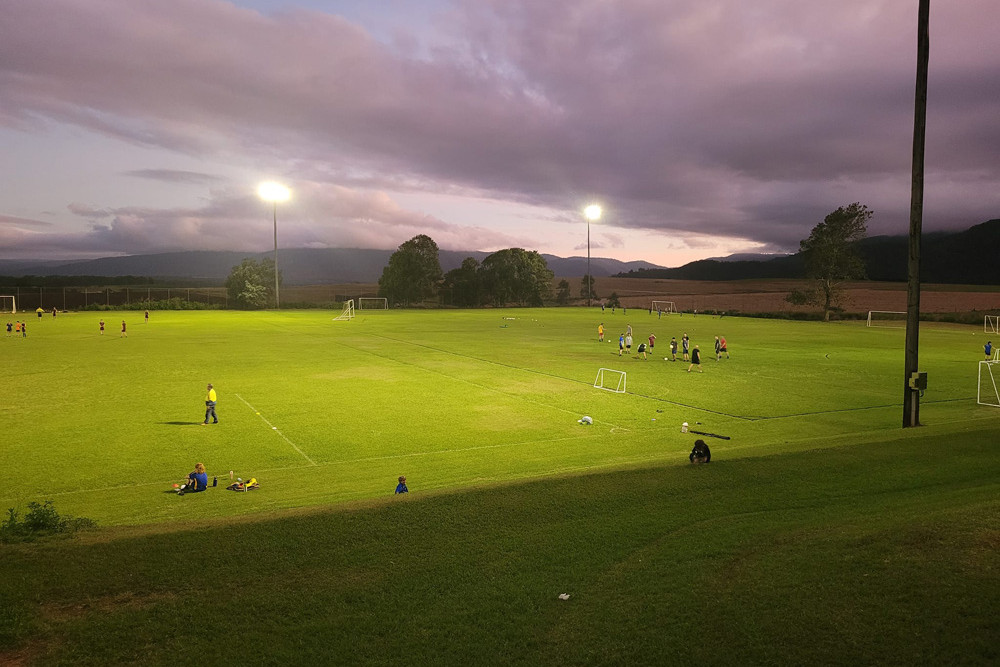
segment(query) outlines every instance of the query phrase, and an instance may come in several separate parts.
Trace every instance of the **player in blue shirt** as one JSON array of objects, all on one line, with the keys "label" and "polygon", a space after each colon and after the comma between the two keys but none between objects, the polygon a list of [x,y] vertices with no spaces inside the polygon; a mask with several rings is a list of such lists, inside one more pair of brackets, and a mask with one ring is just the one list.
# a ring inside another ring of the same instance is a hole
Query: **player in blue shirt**
[{"label": "player in blue shirt", "polygon": [[398,479],[398,484],[395,490],[395,494],[399,494],[408,493],[408,489],[406,484],[406,480],[405,476],[400,476]]},{"label": "player in blue shirt", "polygon": [[208,485],[206,469],[204,463],[196,463],[194,471],[189,474],[187,478],[188,482],[181,486],[179,492],[179,496],[186,493],[201,492],[207,489]]},{"label": "player in blue shirt", "polygon": [[988,341],[984,346],[985,357],[987,361],[991,360],[992,346],[991,341]]}]

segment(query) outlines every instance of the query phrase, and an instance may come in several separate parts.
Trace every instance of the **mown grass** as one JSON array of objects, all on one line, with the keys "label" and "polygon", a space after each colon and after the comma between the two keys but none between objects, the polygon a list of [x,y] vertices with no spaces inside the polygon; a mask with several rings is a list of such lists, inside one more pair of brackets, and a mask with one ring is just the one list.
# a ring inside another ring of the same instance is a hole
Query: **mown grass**
[{"label": "mown grass", "polygon": [[9,653],[37,664],[169,664],[196,646],[203,662],[222,663],[238,653],[261,663],[313,660],[326,664],[992,664],[998,659],[999,465],[994,430],[930,430],[917,436],[770,456],[723,459],[706,466],[662,465],[353,503],[330,509],[278,513],[245,519],[111,529],[73,539],[4,549],[2,636]]},{"label": "mown grass", "polygon": [[[44,664],[174,663],[196,644],[209,664],[254,655],[262,662],[313,660],[345,664],[624,663],[995,663],[998,634],[998,413],[975,404],[975,368],[982,336],[970,327],[938,325],[922,331],[921,365],[932,379],[921,410],[925,428],[901,431],[902,331],[845,324],[630,315],[638,341],[654,330],[659,354],[647,362],[617,356],[616,344],[596,344],[598,314],[577,310],[516,310],[438,313],[378,313],[335,324],[328,313],[157,313],[120,340],[113,322],[102,339],[89,313],[31,323],[30,338],[4,340],[9,398],[1,405],[5,440],[0,452],[1,507],[52,498],[60,512],[97,519],[103,527],[71,539],[0,547],[0,660]],[[164,491],[197,460],[205,461],[211,474],[255,474],[264,484],[260,492],[235,494],[219,490],[181,498]],[[707,351],[715,334],[726,335],[734,359],[717,363],[707,354],[703,375],[662,360],[670,336],[686,332]],[[733,438],[712,441],[714,462],[701,468],[685,465],[693,436],[679,433],[680,422]],[[630,393],[616,396],[590,387],[598,366],[627,370]],[[200,427],[204,383],[219,388],[221,425]],[[387,498],[401,473],[410,479],[410,497]],[[613,339],[626,320],[603,316]],[[582,413],[594,416],[594,428],[575,423]]]}]

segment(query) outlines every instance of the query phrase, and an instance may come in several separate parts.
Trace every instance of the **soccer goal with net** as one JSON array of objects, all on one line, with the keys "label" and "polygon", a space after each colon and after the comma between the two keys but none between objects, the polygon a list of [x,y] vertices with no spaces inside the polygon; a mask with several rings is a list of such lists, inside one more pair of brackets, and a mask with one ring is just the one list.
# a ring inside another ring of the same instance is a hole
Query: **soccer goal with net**
[{"label": "soccer goal with net", "polygon": [[666,313],[678,313],[674,302],[670,301],[657,300],[653,300],[651,307],[652,311]]},{"label": "soccer goal with net", "polygon": [[338,316],[332,319],[335,321],[344,321],[353,319],[355,316],[354,300],[352,299],[344,302],[343,312]]},{"label": "soccer goal with net", "polygon": [[1000,378],[1000,363],[995,356],[993,361],[980,361],[979,366],[977,400],[977,404],[996,407],[1000,407],[1000,390],[998,390],[997,382]]},{"label": "soccer goal with net", "polygon": [[1000,334],[1000,315],[986,315],[984,319],[984,333],[991,334]]},{"label": "soccer goal with net", "polygon": [[12,314],[16,314],[16,304],[15,297],[11,295],[0,295],[0,312],[8,312]]},{"label": "soccer goal with net", "polygon": [[359,297],[357,306],[359,310],[387,310],[388,308],[387,298],[381,297]]},{"label": "soccer goal with net", "polygon": [[906,325],[907,312],[903,311],[868,311],[867,327],[902,327]]},{"label": "soccer goal with net", "polygon": [[616,393],[625,393],[626,389],[626,374],[625,372],[612,369],[602,368],[598,371],[593,387]]}]

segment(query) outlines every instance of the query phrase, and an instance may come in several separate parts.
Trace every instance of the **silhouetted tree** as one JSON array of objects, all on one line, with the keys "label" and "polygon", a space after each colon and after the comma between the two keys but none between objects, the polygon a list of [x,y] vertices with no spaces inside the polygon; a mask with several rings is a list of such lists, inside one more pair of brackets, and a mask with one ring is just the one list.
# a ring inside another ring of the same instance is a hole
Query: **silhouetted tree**
[{"label": "silhouetted tree", "polygon": [[427,235],[418,235],[398,246],[398,250],[393,253],[379,280],[379,296],[385,297],[393,304],[408,305],[419,302],[434,295],[442,279],[442,273],[438,256],[439,252],[437,244]]},{"label": "silhouetted tree", "polygon": [[473,257],[466,257],[460,267],[447,272],[444,276],[442,287],[450,290],[453,305],[461,307],[475,307],[481,305],[482,301],[481,290],[481,282],[479,274],[479,264]]},{"label": "silhouetted tree", "polygon": [[867,232],[867,223],[873,214],[866,206],[856,202],[846,207],[841,207],[826,216],[823,222],[813,228],[809,237],[800,242],[800,252],[804,257],[808,277],[816,280],[816,289],[811,292],[804,292],[809,302],[821,305],[824,311],[824,320],[829,320],[830,313],[839,301],[845,281],[864,277],[864,264],[856,249],[856,243],[865,237]]},{"label": "silhouetted tree", "polygon": [[570,285],[568,281],[563,279],[557,284],[558,290],[556,296],[556,302],[560,305],[566,305],[570,297]]},{"label": "silhouetted tree", "polygon": [[480,267],[480,272],[484,293],[491,303],[497,306],[513,303],[524,305],[541,306],[544,300],[551,296],[551,282],[554,276],[553,272],[548,269],[545,259],[536,251],[527,251],[521,248],[511,248],[496,252],[485,258]]},{"label": "silhouetted tree", "polygon": [[[229,297],[237,306],[250,309],[258,309],[263,308],[274,301],[275,267],[273,259],[264,259],[258,262],[252,259],[246,258],[238,265],[233,267],[225,283]],[[279,284],[283,281],[279,270],[278,277]]]}]

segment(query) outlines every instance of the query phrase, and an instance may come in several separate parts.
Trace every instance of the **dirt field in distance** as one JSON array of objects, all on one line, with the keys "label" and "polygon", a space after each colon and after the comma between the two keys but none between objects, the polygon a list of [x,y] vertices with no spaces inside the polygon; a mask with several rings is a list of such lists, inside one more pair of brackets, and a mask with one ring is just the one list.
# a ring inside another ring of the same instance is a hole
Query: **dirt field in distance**
[{"label": "dirt field in distance", "polygon": [[[595,279],[595,293],[605,298],[615,291],[626,307],[649,308],[653,299],[672,301],[679,310],[759,312],[816,312],[816,306],[795,306],[784,300],[791,290],[807,288],[809,281],[789,280],[751,280],[726,282],[710,281],[660,280],[610,277]],[[920,312],[933,313],[949,313],[977,311],[1000,312],[1000,286],[927,285],[921,287]],[[841,304],[846,312],[867,314],[869,310],[906,311],[906,284],[859,281],[847,284],[847,294]],[[568,279],[576,296],[583,278]]]}]

